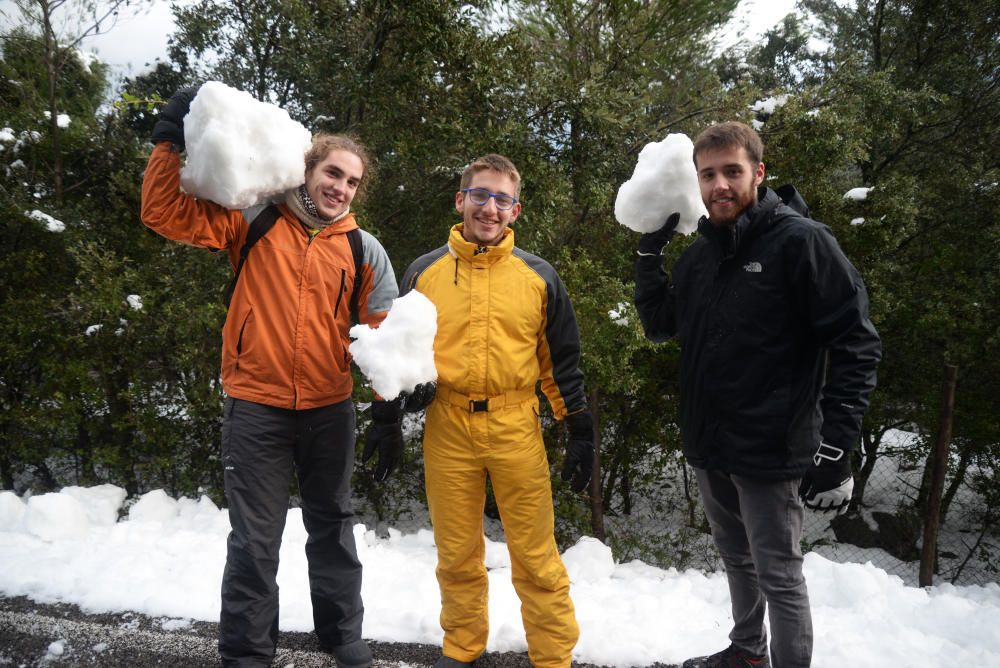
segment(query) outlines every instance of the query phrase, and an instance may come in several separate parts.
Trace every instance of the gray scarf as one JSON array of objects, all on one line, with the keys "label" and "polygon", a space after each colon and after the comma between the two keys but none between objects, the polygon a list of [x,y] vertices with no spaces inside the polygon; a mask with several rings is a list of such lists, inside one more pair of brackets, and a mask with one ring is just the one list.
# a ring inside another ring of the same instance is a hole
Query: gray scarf
[{"label": "gray scarf", "polygon": [[285,201],[302,223],[314,229],[323,230],[331,224],[343,218],[350,212],[349,208],[331,220],[321,218],[317,208],[304,184],[295,189],[286,190]]}]

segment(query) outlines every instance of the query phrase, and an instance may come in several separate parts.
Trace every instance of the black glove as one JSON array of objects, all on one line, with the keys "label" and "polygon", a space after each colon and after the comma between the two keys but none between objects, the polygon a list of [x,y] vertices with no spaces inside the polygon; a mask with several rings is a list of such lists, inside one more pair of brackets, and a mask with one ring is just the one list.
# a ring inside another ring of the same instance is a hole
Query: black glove
[{"label": "black glove", "polygon": [[854,484],[851,465],[850,452],[822,442],[814,457],[814,467],[805,473],[800,485],[799,494],[807,508],[823,512],[834,510],[838,516],[846,512],[851,501]]},{"label": "black glove", "polygon": [[404,447],[401,424],[401,412],[400,399],[390,401],[374,401],[371,405],[373,424],[367,436],[361,463],[366,464],[378,450],[378,461],[373,476],[377,482],[384,482],[398,466],[401,459]]},{"label": "black glove", "polygon": [[592,417],[589,410],[566,416],[566,420],[569,432],[569,439],[566,450],[566,454],[561,475],[562,481],[568,481],[572,478],[571,489],[575,492],[581,492],[590,481],[593,469],[594,451],[594,433]]},{"label": "black glove", "polygon": [[160,110],[157,121],[154,125],[151,137],[152,143],[158,143],[164,141],[169,141],[176,145],[180,150],[184,150],[185,144],[183,126],[183,118],[187,115],[192,101],[197,93],[198,89],[193,87],[186,87],[178,90],[173,94],[165,106]]},{"label": "black glove", "polygon": [[639,243],[638,250],[638,255],[653,255],[658,256],[662,254],[662,250],[671,240],[675,233],[676,228],[679,222],[680,213],[673,213],[667,219],[663,225],[659,230],[641,235]]},{"label": "black glove", "polygon": [[435,397],[436,391],[436,382],[431,382],[418,384],[410,393],[401,393],[402,411],[405,413],[416,413],[428,407]]}]

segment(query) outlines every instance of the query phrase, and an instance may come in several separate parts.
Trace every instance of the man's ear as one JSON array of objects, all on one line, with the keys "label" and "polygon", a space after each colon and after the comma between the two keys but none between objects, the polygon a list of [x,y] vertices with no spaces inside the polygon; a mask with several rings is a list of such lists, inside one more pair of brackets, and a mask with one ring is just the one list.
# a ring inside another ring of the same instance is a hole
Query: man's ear
[{"label": "man's ear", "polygon": [[460,191],[457,191],[455,197],[455,207],[459,214],[464,214],[464,193]]},{"label": "man's ear", "polygon": [[521,203],[517,201],[514,205],[511,210],[511,216],[507,224],[512,224],[518,217],[521,211]]},{"label": "man's ear", "polygon": [[763,162],[760,162],[757,167],[755,171],[755,186],[760,186],[764,180],[765,172],[765,166]]}]

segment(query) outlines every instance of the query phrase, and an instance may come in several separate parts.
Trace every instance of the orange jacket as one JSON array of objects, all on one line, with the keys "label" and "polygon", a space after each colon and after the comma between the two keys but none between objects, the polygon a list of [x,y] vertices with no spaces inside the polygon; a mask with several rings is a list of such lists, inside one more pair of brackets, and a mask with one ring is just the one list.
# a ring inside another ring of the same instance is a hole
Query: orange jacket
[{"label": "orange jacket", "polygon": [[[349,302],[355,278],[355,267],[347,232],[358,227],[352,213],[311,237],[287,206],[278,204],[281,215],[272,228],[251,250],[233,295],[223,331],[222,382],[228,396],[282,408],[307,409],[329,405],[350,397],[352,390],[348,332],[351,325]],[[180,158],[168,142],[161,142],[150,155],[143,182],[141,216],[143,223],[164,237],[198,247],[218,250],[227,249],[234,269],[250,226],[243,211],[231,210],[184,193],[180,190]],[[364,253],[359,301],[360,322],[374,326],[383,320],[397,294],[397,285],[387,254],[375,238],[362,230]]]}]

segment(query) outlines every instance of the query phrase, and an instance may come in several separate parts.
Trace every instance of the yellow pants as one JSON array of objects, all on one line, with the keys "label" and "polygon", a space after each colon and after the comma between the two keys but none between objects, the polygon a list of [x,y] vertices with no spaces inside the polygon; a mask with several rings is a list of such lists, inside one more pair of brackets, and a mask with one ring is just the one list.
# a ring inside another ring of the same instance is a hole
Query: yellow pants
[{"label": "yellow pants", "polygon": [[554,518],[549,469],[537,415],[538,399],[534,398],[487,412],[475,412],[438,399],[427,409],[424,444],[426,489],[438,556],[437,576],[442,596],[441,624],[444,631],[444,655],[463,661],[473,661],[485,651],[488,635],[488,580],[484,560],[485,547],[483,517],[487,473],[491,479],[500,512],[512,564],[512,582],[520,600],[530,659],[536,668],[568,668],[579,633],[569,589],[569,579],[554,540]]}]

